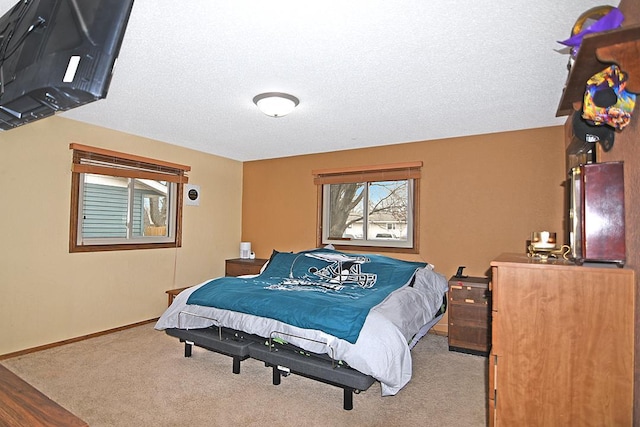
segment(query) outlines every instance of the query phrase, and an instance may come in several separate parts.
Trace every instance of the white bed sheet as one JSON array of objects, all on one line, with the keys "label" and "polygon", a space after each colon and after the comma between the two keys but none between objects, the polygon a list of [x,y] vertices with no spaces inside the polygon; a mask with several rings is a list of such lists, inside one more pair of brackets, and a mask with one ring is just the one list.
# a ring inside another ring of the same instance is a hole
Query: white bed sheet
[{"label": "white bed sheet", "polygon": [[[353,344],[320,331],[300,328],[272,319],[204,306],[190,305],[186,303],[191,293],[208,281],[187,289],[176,296],[173,302],[156,323],[155,328],[159,330],[170,328],[195,329],[218,325],[265,337],[276,331],[291,335],[282,335],[283,339],[308,351],[328,354],[336,359],[345,361],[351,367],[380,381],[383,396],[395,395],[410,381],[412,373],[412,363],[410,349],[416,342],[409,343],[420,330],[424,336],[424,325],[429,324],[440,307],[448,287],[446,278],[429,267],[417,271],[414,287],[406,286],[392,293],[381,303],[372,309],[367,317],[356,343]],[[295,338],[296,336],[306,338],[313,341]],[[327,345],[321,344],[314,341],[319,341]]]}]

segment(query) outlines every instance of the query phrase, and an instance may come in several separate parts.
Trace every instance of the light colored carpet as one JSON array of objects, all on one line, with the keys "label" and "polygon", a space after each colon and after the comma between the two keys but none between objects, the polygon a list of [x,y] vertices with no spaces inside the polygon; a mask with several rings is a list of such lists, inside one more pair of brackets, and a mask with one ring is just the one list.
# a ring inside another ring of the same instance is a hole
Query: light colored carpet
[{"label": "light colored carpet", "polygon": [[232,374],[232,358],[195,347],[191,358],[184,358],[182,343],[147,324],[122,331],[2,361],[3,365],[94,427],[107,426],[298,426],[486,426],[487,358],[449,352],[446,337],[428,334],[413,349],[413,377],[409,384],[395,396],[381,397],[379,383],[374,383],[370,389],[354,396],[354,408],[350,412],[342,409],[342,389],[294,375],[283,378],[279,386],[273,386],[271,370],[256,360],[248,359],[242,362],[240,375]]}]

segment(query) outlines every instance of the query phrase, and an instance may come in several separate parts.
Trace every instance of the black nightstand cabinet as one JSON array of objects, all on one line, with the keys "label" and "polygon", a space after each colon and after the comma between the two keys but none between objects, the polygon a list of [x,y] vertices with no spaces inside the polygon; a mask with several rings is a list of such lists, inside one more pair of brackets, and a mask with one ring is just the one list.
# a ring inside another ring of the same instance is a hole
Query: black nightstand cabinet
[{"label": "black nightstand cabinet", "polygon": [[491,339],[490,333],[491,305],[491,298],[489,288],[489,279],[482,277],[474,277],[458,278],[454,276],[449,280],[448,301],[448,338],[449,350],[485,356],[489,354]]}]

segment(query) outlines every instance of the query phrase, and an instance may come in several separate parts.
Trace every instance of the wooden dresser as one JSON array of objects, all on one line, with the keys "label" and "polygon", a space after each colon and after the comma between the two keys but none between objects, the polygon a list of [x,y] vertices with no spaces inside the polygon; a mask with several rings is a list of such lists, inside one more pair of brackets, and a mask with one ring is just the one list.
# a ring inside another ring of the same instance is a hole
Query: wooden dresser
[{"label": "wooden dresser", "polygon": [[543,262],[520,254],[504,254],[492,261],[492,346],[489,363],[489,426],[537,425],[542,426],[631,426],[633,417],[634,328],[634,271],[609,264],[593,264],[580,266],[564,261]]}]

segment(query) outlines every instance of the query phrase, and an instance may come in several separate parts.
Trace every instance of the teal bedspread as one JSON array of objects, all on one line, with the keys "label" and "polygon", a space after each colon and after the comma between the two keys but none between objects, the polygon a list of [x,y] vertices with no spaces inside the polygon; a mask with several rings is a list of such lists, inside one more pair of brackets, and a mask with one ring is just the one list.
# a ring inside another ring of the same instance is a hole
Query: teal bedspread
[{"label": "teal bedspread", "polygon": [[403,261],[379,255],[368,255],[350,254],[328,249],[317,249],[296,253],[274,252],[265,270],[255,278],[223,277],[212,280],[193,292],[188,300],[188,304],[208,306],[271,318],[302,328],[319,330],[352,343],[356,342],[360,331],[371,308],[383,301],[390,293],[409,284],[418,268],[426,267],[425,263]]}]

